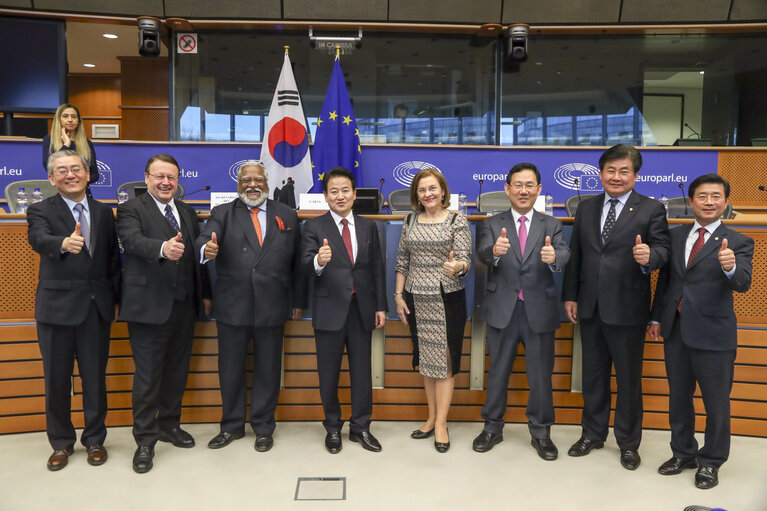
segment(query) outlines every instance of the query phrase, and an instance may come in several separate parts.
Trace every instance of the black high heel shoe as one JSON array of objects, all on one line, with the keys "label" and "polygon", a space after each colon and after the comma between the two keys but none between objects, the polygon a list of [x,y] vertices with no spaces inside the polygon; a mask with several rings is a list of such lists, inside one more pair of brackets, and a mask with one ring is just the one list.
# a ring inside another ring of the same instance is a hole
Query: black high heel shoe
[{"label": "black high heel shoe", "polygon": [[[444,442],[438,442],[435,438],[434,445],[435,449],[440,453],[445,453],[449,450],[450,446],[450,441]],[[449,429],[448,432],[447,430],[449,437]]]},{"label": "black high heel shoe", "polygon": [[435,430],[434,427],[431,430],[427,431],[423,431],[419,429],[414,430],[410,435],[412,439],[424,439],[428,438],[433,435]]}]

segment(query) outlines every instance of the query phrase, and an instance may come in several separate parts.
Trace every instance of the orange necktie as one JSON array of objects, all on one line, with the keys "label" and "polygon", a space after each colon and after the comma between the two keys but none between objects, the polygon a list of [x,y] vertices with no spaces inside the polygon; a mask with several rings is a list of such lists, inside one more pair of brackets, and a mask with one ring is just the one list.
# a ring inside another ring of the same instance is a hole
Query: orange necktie
[{"label": "orange necktie", "polygon": [[250,210],[252,222],[254,226],[257,236],[260,245],[262,245],[263,239],[261,227],[260,222],[257,215],[261,208],[256,207],[251,209]]}]

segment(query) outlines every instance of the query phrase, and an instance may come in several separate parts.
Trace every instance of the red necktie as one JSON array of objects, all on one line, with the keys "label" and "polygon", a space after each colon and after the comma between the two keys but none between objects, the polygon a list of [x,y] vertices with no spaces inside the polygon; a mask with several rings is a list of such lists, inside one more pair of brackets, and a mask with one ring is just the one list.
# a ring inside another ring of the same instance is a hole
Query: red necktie
[{"label": "red necktie", "polygon": [[343,241],[348,253],[349,258],[353,266],[354,262],[353,250],[351,240],[350,230],[348,226],[348,220],[344,218],[341,222],[343,226],[342,231],[342,237]]},{"label": "red necktie", "polygon": [[[520,249],[523,259],[524,255],[526,246],[526,242],[528,234],[526,226],[527,219],[524,215],[519,218],[520,225],[518,230],[518,234]],[[518,297],[520,300],[524,300],[523,291],[520,289]]]}]

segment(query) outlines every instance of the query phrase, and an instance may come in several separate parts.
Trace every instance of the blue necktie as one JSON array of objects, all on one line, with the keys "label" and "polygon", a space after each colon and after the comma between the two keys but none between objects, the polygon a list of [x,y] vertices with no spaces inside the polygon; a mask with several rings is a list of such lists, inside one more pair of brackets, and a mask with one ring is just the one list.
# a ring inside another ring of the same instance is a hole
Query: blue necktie
[{"label": "blue necktie", "polygon": [[176,232],[180,232],[180,227],[173,214],[171,206],[168,204],[165,208],[165,217],[170,224],[175,230]]},{"label": "blue necktie", "polygon": [[602,245],[605,245],[609,237],[616,220],[616,204],[618,203],[618,199],[610,199],[609,201],[611,205],[609,210],[601,233],[601,237]]},{"label": "blue necktie", "polygon": [[81,233],[84,239],[85,245],[89,252],[91,251],[91,236],[89,223],[86,216],[84,211],[84,207],[81,203],[77,203],[74,208],[78,214],[78,221],[81,226]]}]

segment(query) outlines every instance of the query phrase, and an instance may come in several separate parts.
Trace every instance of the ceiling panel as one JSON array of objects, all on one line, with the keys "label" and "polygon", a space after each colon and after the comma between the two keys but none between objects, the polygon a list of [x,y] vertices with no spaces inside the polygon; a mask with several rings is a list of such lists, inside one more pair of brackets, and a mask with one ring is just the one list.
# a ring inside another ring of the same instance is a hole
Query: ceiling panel
[{"label": "ceiling panel", "polygon": [[582,0],[578,2],[558,0],[505,0],[503,8],[503,24],[522,23],[618,23],[620,10],[620,0]]},{"label": "ceiling panel", "polygon": [[639,22],[646,23],[675,23],[698,22],[727,22],[731,0],[623,0],[623,4],[620,22],[625,23]]},{"label": "ceiling panel", "polygon": [[456,0],[389,0],[389,21],[398,21],[442,22],[453,23],[499,23],[501,18],[501,0],[476,0],[472,1]]},{"label": "ceiling panel", "polygon": [[763,0],[733,0],[730,21],[767,21],[767,1]]},{"label": "ceiling panel", "polygon": [[233,18],[276,19],[281,18],[281,0],[217,0],[213,1],[207,0],[165,0],[166,17],[195,18],[212,18],[216,19]]},{"label": "ceiling panel", "polygon": [[82,12],[98,14],[130,15],[164,17],[163,0],[133,0],[129,1],[121,0],[69,0],[65,3],[59,0],[35,0],[34,5],[36,10],[64,11],[69,12]]},{"label": "ceiling panel", "polygon": [[376,21],[386,21],[388,7],[387,2],[378,0],[356,0],[352,2],[345,0],[325,0],[321,2],[314,0],[283,0],[284,14],[285,19],[345,20]]}]

